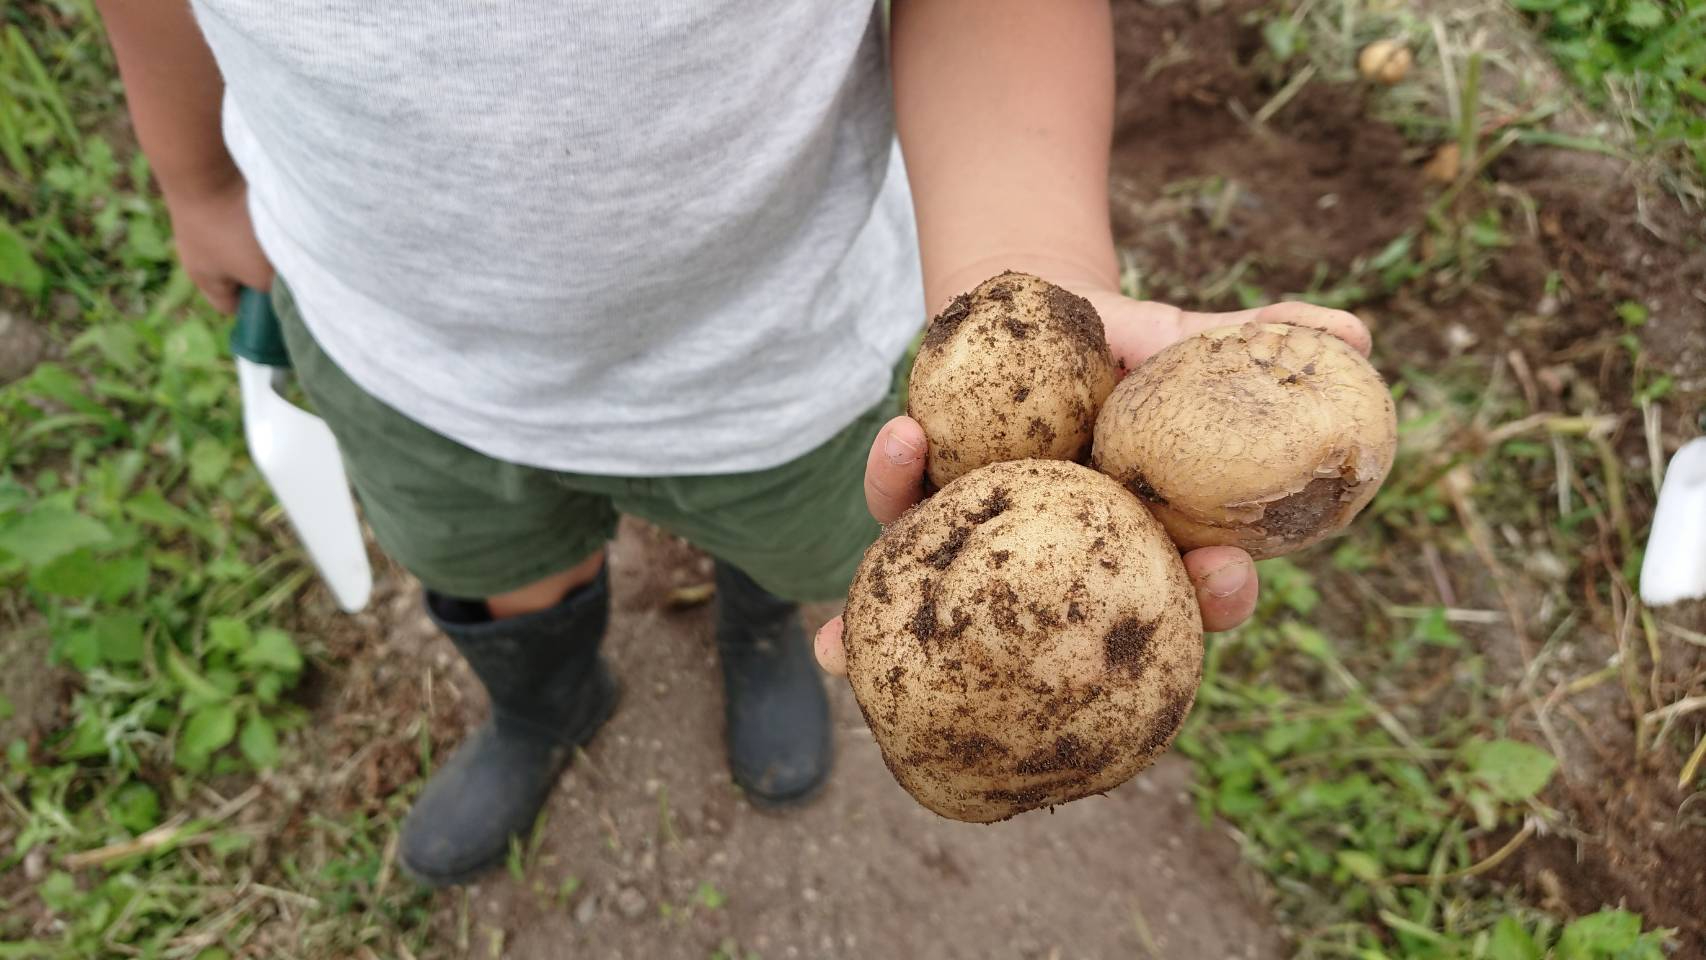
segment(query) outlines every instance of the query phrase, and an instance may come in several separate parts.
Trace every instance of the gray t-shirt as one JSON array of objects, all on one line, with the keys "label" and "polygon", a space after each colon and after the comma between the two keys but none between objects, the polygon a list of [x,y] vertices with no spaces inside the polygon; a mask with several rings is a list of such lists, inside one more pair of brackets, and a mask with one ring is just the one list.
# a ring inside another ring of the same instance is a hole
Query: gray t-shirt
[{"label": "gray t-shirt", "polygon": [[924,309],[910,197],[895,142],[879,5],[869,0],[809,0],[773,5],[730,0],[514,0],[468,3],[375,3],[370,0],[194,0],[199,22],[226,78],[225,137],[249,184],[259,242],[293,290],[314,336],[356,382],[409,417],[489,456],[582,473],[647,476],[734,472],[772,467],[811,450],[880,399]]}]

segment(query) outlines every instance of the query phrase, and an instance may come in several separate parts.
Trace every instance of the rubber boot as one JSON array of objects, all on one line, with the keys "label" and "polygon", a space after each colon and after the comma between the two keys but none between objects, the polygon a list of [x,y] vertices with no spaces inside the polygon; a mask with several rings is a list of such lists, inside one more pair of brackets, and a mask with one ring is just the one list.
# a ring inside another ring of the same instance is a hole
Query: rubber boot
[{"label": "rubber boot", "polygon": [[491,715],[431,777],[403,825],[398,859],[407,872],[426,886],[461,884],[505,860],[512,838],[528,832],[576,746],[586,743],[612,714],[617,698],[616,685],[598,651],[608,617],[608,580],[603,569],[594,581],[571,592],[552,608],[514,618],[492,619],[484,602],[455,599],[427,592],[427,610],[472,668],[490,695]]},{"label": "rubber boot", "polygon": [[832,763],[832,741],[828,700],[796,604],[770,594],[737,569],[719,562],[714,573],[719,604],[716,638],[724,681],[729,765],[734,779],[757,804],[774,807],[802,803],[825,783]]}]

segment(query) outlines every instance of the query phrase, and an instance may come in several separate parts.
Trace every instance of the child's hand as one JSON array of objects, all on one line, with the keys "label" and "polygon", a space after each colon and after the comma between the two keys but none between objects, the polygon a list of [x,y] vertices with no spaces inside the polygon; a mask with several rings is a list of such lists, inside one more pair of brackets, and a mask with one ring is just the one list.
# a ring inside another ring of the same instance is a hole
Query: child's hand
[{"label": "child's hand", "polygon": [[213,306],[226,313],[235,312],[240,285],[266,292],[272,284],[274,269],[258,243],[248,210],[246,182],[238,175],[218,187],[186,193],[167,191],[167,205],[170,213],[179,257],[188,275]]},{"label": "child's hand", "polygon": [[[1127,372],[1171,343],[1216,327],[1259,321],[1315,327],[1337,335],[1366,355],[1372,342],[1365,325],[1352,314],[1301,303],[1278,303],[1251,310],[1214,314],[1186,312],[1164,304],[1131,300],[1114,291],[1079,286],[1073,290],[1091,300],[1102,317],[1113,356]],[[892,419],[878,434],[868,458],[864,484],[869,510],[880,523],[889,524],[922,498],[926,443],[921,425],[907,416]],[[1205,629],[1211,632],[1229,630],[1246,620],[1254,610],[1258,591],[1258,576],[1249,555],[1236,547],[1215,546],[1189,551],[1182,558],[1196,586]],[[840,616],[819,630],[815,644],[820,665],[831,674],[846,674]]]}]

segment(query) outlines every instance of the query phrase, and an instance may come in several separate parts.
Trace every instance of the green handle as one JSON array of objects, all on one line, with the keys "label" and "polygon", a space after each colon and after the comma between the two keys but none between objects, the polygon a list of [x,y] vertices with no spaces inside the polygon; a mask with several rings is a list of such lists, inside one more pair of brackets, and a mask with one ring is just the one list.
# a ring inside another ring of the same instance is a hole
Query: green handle
[{"label": "green handle", "polygon": [[230,337],[230,346],[233,354],[259,364],[276,367],[289,367],[290,361],[278,319],[273,309],[270,296],[266,293],[245,287],[241,289],[235,324]]}]

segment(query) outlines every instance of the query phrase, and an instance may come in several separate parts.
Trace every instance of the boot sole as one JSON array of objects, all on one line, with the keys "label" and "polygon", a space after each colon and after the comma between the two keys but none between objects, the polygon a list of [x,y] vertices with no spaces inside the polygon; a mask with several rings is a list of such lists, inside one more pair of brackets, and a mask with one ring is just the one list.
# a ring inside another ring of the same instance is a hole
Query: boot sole
[{"label": "boot sole", "polygon": [[[403,874],[420,886],[435,889],[465,885],[503,864],[509,855],[507,849],[486,860],[454,873],[434,875],[424,873],[413,868],[399,851],[397,864]],[[612,691],[607,704],[592,723],[592,729],[582,737],[572,741],[567,757],[552,782],[552,786],[540,808],[542,813],[544,804],[560,783],[561,778],[572,766],[574,748],[581,748],[592,742],[614,714],[622,695],[622,685],[612,677]]]}]

